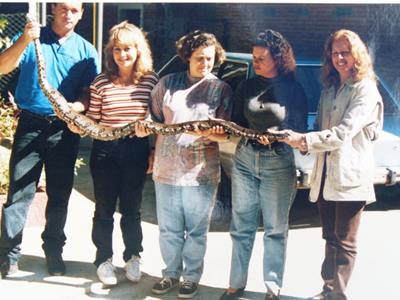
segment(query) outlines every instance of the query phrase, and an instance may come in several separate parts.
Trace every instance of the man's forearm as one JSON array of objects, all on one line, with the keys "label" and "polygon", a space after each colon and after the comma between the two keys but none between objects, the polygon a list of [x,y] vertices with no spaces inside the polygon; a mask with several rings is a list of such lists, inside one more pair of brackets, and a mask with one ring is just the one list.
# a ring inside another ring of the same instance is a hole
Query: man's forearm
[{"label": "man's forearm", "polygon": [[14,44],[7,49],[1,54],[0,55],[0,75],[2,74],[6,74],[12,71],[17,67],[18,67],[20,60],[25,49],[30,42],[30,40],[26,40],[22,35]]}]

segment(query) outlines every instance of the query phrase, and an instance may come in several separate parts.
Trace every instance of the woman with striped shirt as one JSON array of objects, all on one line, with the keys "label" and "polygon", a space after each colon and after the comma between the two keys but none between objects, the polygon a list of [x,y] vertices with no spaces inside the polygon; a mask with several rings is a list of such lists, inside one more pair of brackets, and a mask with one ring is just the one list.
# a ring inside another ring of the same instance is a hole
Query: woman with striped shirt
[{"label": "woman with striped shirt", "polygon": [[[119,210],[122,216],[120,223],[125,249],[123,253],[127,278],[134,282],[140,281],[141,275],[139,266],[142,247],[142,234],[140,214],[142,195],[148,165],[149,143],[147,138],[140,138],[133,136],[111,141],[94,140],[90,161],[90,168],[92,176],[96,203],[93,221],[92,238],[97,250],[95,262],[99,279],[106,285],[116,284],[117,280],[112,262],[113,251],[112,247],[113,217],[119,197]],[[91,97],[89,107],[86,115],[101,125],[113,127],[119,127],[146,117],[148,110],[148,101],[152,90],[158,81],[158,76],[153,71],[151,54],[149,45],[142,31],[135,26],[124,21],[111,29],[108,43],[105,49],[105,71],[96,78],[90,88]]]}]

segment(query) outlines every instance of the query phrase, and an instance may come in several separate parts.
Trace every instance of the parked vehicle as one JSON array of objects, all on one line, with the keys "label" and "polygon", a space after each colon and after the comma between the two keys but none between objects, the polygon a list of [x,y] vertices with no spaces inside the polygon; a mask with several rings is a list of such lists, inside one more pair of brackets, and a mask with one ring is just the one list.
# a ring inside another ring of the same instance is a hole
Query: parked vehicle
[{"label": "parked vehicle", "polygon": [[[374,183],[377,185],[393,185],[400,181],[400,101],[381,78],[378,78],[378,88],[383,98],[384,106],[384,130],[381,134],[379,139],[375,141],[374,152],[375,164],[376,166]],[[321,68],[321,62],[314,60],[307,60],[297,59],[297,78],[302,85],[307,96],[308,106],[308,130],[312,130],[318,105],[322,84],[320,80]],[[213,73],[223,80],[230,84],[233,89],[244,79],[254,76],[254,72],[252,64],[252,55],[248,53],[227,53],[227,59],[222,65],[214,69]],[[298,180],[298,188],[309,189],[310,177],[315,158],[315,155],[301,155],[298,150],[295,150],[295,155]],[[222,165],[227,176],[230,177],[230,170],[232,163],[232,156],[234,153],[236,144],[231,143],[221,143],[220,148]],[[163,76],[169,73],[185,70],[185,66],[176,55],[159,70],[159,75]]]}]

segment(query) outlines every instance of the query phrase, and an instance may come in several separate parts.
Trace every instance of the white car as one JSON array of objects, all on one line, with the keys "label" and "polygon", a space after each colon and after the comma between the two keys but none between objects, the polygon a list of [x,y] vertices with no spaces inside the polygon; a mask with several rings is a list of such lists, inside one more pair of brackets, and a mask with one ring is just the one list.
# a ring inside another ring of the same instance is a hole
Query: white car
[{"label": "white car", "polygon": [[[375,178],[374,183],[378,185],[393,185],[400,181],[400,102],[390,90],[381,78],[379,78],[378,87],[383,98],[384,106],[384,130],[381,134],[378,140],[374,142],[375,174]],[[308,130],[311,130],[316,116],[316,112],[322,87],[320,79],[321,69],[321,63],[318,61],[306,60],[297,60],[297,69],[296,73],[298,81],[302,84],[307,97],[308,105]],[[249,53],[235,53],[227,52],[225,61],[221,66],[214,68],[213,73],[226,82],[228,82],[234,90],[239,82],[254,75],[252,63],[252,55]],[[298,180],[298,188],[309,189],[310,177],[315,158],[315,155],[302,155],[295,149],[295,155]],[[229,179],[232,162],[232,156],[235,150],[235,144],[231,143],[220,143],[220,149],[222,166],[228,178],[222,178],[223,185]],[[184,70],[185,66],[177,56],[175,56],[157,72],[162,76],[174,72]]]}]

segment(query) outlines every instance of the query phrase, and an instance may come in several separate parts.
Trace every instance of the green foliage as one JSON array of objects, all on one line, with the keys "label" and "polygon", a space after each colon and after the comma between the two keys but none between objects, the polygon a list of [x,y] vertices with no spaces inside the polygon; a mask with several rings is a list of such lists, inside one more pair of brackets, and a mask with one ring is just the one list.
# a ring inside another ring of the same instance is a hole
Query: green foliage
[{"label": "green foliage", "polygon": [[12,140],[14,132],[16,125],[16,120],[14,114],[14,109],[10,106],[5,105],[3,101],[4,100],[0,98],[1,103],[0,104],[0,142],[4,139]]},{"label": "green foliage", "polygon": [[4,104],[3,99],[0,98],[0,194],[5,194],[7,191],[9,181],[8,166],[10,151],[9,149],[1,145],[3,140],[7,140],[10,142],[12,142],[15,127],[17,122],[14,116],[14,111],[12,107],[9,107]]},{"label": "green foliage", "polygon": [[[9,47],[11,43],[11,41],[9,37],[0,37],[0,49]],[[8,24],[8,23],[7,19],[3,18],[0,18],[0,34],[1,34]]]},{"label": "green foliage", "polygon": [[4,194],[7,192],[9,180],[8,168],[9,154],[10,153],[4,152],[6,153],[0,152],[0,194]]}]

